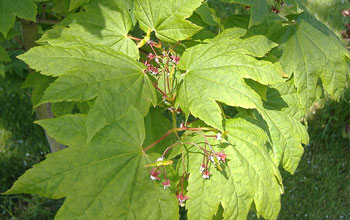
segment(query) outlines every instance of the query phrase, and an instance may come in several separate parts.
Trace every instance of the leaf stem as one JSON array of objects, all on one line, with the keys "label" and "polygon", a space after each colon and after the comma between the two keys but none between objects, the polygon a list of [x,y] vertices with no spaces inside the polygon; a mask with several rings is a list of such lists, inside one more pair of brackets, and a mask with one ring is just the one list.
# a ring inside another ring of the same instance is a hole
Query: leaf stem
[{"label": "leaf stem", "polygon": [[175,146],[182,143],[179,142],[177,142],[173,144],[166,148],[167,149],[163,152],[162,157],[164,158],[168,151]]},{"label": "leaf stem", "polygon": [[40,18],[38,20],[37,18],[37,23],[43,24],[47,24],[54,25],[58,23],[58,21],[57,20],[53,20]]},{"label": "leaf stem", "polygon": [[162,91],[157,85],[158,84],[153,83],[151,84],[157,89],[155,90],[159,91],[162,95],[163,96],[168,100],[168,97],[165,92]]},{"label": "leaf stem", "polygon": [[215,151],[214,150],[208,141],[206,137],[202,132],[198,131],[192,131],[199,134],[203,136],[204,139],[206,144],[208,145],[211,150],[213,154],[214,155],[215,155]]},{"label": "leaf stem", "polygon": [[186,143],[182,143],[185,144],[192,145],[197,147],[207,154],[210,155],[210,152],[205,149],[197,144],[193,142],[184,142]]},{"label": "leaf stem", "polygon": [[145,152],[150,149],[152,148],[160,142],[165,138],[174,132],[174,130],[177,131],[195,130],[214,130],[216,129],[205,127],[201,127],[203,128],[174,128],[169,130],[160,138],[154,142],[143,149],[144,153]]},{"label": "leaf stem", "polygon": [[174,132],[178,140],[180,140],[180,138],[176,130],[177,126],[176,116],[175,109],[172,109],[171,111],[172,115],[172,119]]},{"label": "leaf stem", "polygon": [[141,41],[142,39],[134,37],[130,35],[128,35],[128,39],[129,38],[136,41]]}]

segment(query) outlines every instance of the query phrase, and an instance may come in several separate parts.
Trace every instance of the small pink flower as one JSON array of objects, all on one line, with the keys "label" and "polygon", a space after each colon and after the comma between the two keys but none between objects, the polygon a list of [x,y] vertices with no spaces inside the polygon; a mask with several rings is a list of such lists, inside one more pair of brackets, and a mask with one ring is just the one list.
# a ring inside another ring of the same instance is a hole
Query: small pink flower
[{"label": "small pink flower", "polygon": [[151,175],[150,176],[151,180],[160,180],[159,176],[160,172],[159,170],[158,172],[156,168],[152,168],[152,170],[150,172]]},{"label": "small pink flower", "polygon": [[180,62],[180,58],[181,57],[177,56],[172,55],[171,57],[172,61],[176,64],[178,64],[179,60]]},{"label": "small pink flower", "polygon": [[222,134],[221,133],[217,133],[216,136],[216,140],[222,140]]},{"label": "small pink flower", "polygon": [[148,60],[153,60],[156,56],[154,54],[150,53],[148,53],[150,54],[146,57],[150,59]]},{"label": "small pink flower", "polygon": [[205,179],[209,179],[211,174],[210,173],[208,169],[207,169],[203,171],[202,174],[202,178]]},{"label": "small pink flower", "polygon": [[157,75],[159,72],[159,70],[155,67],[152,65],[147,62],[149,61],[145,61],[145,63],[144,63],[147,67],[148,68],[144,70],[147,74],[147,72],[152,74],[154,75]]},{"label": "small pink flower", "polygon": [[183,207],[186,200],[191,199],[182,193],[178,193],[177,196],[179,203],[179,205]]},{"label": "small pink flower", "polygon": [[186,126],[184,122],[185,121],[182,121],[179,127],[181,128],[185,128]]},{"label": "small pink flower", "polygon": [[156,67],[152,67],[150,72],[154,75],[157,75],[158,73],[158,69]]},{"label": "small pink flower", "polygon": [[144,63],[145,66],[150,67],[152,65],[146,60]]},{"label": "small pink flower", "polygon": [[226,156],[226,154],[221,152],[217,152],[216,155],[219,161],[221,160],[221,161],[225,162],[227,154]]},{"label": "small pink flower", "polygon": [[168,178],[166,181],[162,182],[162,184],[165,190],[166,189],[170,187],[170,181]]},{"label": "small pink flower", "polygon": [[203,171],[207,169],[207,166],[203,163],[200,167],[200,172],[203,173]]},{"label": "small pink flower", "polygon": [[176,111],[177,114],[179,114],[183,111],[182,110],[181,108],[177,108]]}]

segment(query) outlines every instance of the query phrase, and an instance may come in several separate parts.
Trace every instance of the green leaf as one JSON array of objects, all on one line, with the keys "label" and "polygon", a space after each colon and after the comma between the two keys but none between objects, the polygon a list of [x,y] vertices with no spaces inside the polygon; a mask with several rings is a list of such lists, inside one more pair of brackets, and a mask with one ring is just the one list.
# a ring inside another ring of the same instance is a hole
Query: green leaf
[{"label": "green leaf", "polygon": [[199,26],[193,24],[185,19],[191,16],[194,10],[200,6],[203,0],[174,0],[170,2],[167,0],[134,0],[134,10],[135,15],[139,22],[140,26],[143,31],[148,32],[149,30],[154,31],[158,39],[168,42],[174,42],[184,40],[189,38],[201,30]]},{"label": "green leaf", "polygon": [[204,22],[208,25],[213,26],[217,26],[218,24],[215,20],[217,19],[214,14],[212,9],[209,8],[207,2],[205,2],[194,12],[199,15],[203,21]]},{"label": "green leaf", "polygon": [[[86,141],[85,125],[86,117],[69,115],[54,119],[37,122],[44,127],[53,138],[71,145],[70,147],[48,156],[47,159],[26,172],[6,194],[21,193],[33,193],[52,198],[59,198],[66,197],[64,204],[59,210],[55,218],[59,220],[74,219],[156,219],[178,219],[178,205],[175,195],[169,190],[164,190],[160,184],[149,179],[149,168],[143,167],[151,162],[149,156],[143,152],[142,146],[145,132],[143,124],[143,118],[137,110],[132,109],[119,120],[101,130],[88,145]],[[71,126],[66,126],[68,121]],[[66,125],[63,129],[60,125]]]},{"label": "green leaf", "polygon": [[81,144],[86,142],[87,136],[85,127],[86,123],[87,117],[86,115],[77,115],[66,115],[62,117],[37,121],[35,122],[42,126],[52,138],[67,146],[73,147],[76,146],[80,147]]},{"label": "green leaf", "polygon": [[237,3],[244,4],[242,5],[250,6],[250,17],[249,28],[260,24],[264,22],[266,18],[269,13],[268,6],[266,0],[224,0],[224,2]]},{"label": "green leaf", "polygon": [[0,75],[4,80],[6,76],[5,66],[2,64],[0,64]]},{"label": "green leaf", "polygon": [[308,144],[309,140],[307,129],[295,118],[281,111],[277,110],[270,110],[259,108],[258,110],[263,118],[267,125],[266,129],[269,133],[271,139],[271,143],[272,147],[271,156],[274,160],[276,165],[282,164],[283,168],[289,172],[293,174],[298,165],[304,150],[302,144]]},{"label": "green leaf", "polygon": [[303,107],[298,95],[295,87],[293,78],[283,83],[275,85],[267,89],[266,98],[267,102],[264,102],[264,107],[268,109],[272,109],[279,110],[298,120],[300,120],[304,117],[306,112],[303,109]]},{"label": "green leaf", "polygon": [[70,1],[72,0],[53,0],[54,6],[52,9],[52,11],[58,13],[58,14],[62,14],[67,13],[70,5]]},{"label": "green leaf", "polygon": [[69,11],[72,11],[88,3],[90,1],[88,0],[71,0],[69,8]]},{"label": "green leaf", "polygon": [[28,20],[35,21],[36,17],[36,11],[37,7],[35,3],[31,0],[0,0],[0,31],[5,37],[12,26],[13,26],[16,18],[16,16],[20,18]]},{"label": "green leaf", "polygon": [[[258,127],[252,119],[247,116],[245,117],[227,120],[227,132],[228,130],[227,142],[220,143],[215,140],[211,141],[216,152],[224,152],[227,156],[227,162],[222,165],[224,170],[220,173],[211,163],[210,168],[211,175],[209,180],[203,179],[199,168],[202,163],[203,157],[202,152],[195,147],[189,147],[190,174],[188,192],[190,198],[187,202],[188,214],[188,219],[212,219],[213,215],[216,214],[220,204],[224,208],[223,219],[246,219],[252,204],[254,201],[258,216],[262,215],[266,219],[276,219],[280,209],[280,195],[283,191],[280,174],[277,167],[273,162],[268,153],[266,145],[268,138],[264,130]],[[197,143],[203,142],[203,136],[197,135],[190,140]]]},{"label": "green leaf", "polygon": [[302,144],[308,144],[309,140],[307,129],[302,125],[300,121],[305,116],[305,112],[302,106],[293,83],[293,78],[283,83],[274,85],[268,88],[266,94],[266,99],[263,104],[263,108],[257,108],[258,112],[262,115],[263,119],[258,116],[266,130],[269,133],[271,142],[272,150],[269,152],[277,165],[282,164],[283,168],[293,174],[295,171],[298,165],[304,150]]},{"label": "green leaf", "polygon": [[[145,147],[151,144],[156,141],[160,138],[168,131],[173,128],[172,127],[172,123],[163,114],[165,113],[159,108],[151,108],[148,114],[145,118],[146,138],[144,142]],[[164,139],[159,143],[156,146],[156,147],[149,150],[148,153],[155,152],[162,154],[165,149],[172,144],[176,142],[176,137],[173,133]]]},{"label": "green leaf", "polygon": [[74,102],[59,102],[57,103],[52,103],[51,108],[51,110],[55,117],[59,117],[67,114],[71,114],[74,108],[75,104]]},{"label": "green leaf", "polygon": [[10,62],[11,60],[6,51],[1,45],[0,47],[0,61]]},{"label": "green leaf", "polygon": [[228,105],[251,109],[262,105],[260,96],[245,83],[243,79],[251,79],[265,85],[272,84],[283,81],[282,77],[275,69],[272,63],[265,61],[258,61],[253,56],[260,57],[264,56],[268,51],[276,45],[262,36],[256,36],[246,39],[240,39],[239,37],[245,34],[244,30],[236,28],[231,29],[227,29],[207,44],[200,45],[187,49],[180,62],[179,68],[185,71],[182,84],[179,89],[177,102],[186,114],[191,114],[201,119],[208,124],[218,129],[223,130],[222,123],[221,110],[215,101],[223,102]]},{"label": "green leaf", "polygon": [[49,84],[53,82],[55,78],[48,76],[42,75],[39,73],[30,73],[25,80],[22,85],[22,88],[32,88],[35,90],[32,92],[31,99],[33,106],[38,106],[38,105],[44,94],[44,91],[48,88]]},{"label": "green leaf", "polygon": [[316,96],[317,83],[320,78],[325,89],[333,99],[338,100],[343,92],[345,86],[346,76],[348,72],[347,60],[348,52],[334,34],[324,25],[315,19],[310,18],[304,13],[298,17],[296,24],[289,27],[290,38],[288,40],[283,46],[284,51],[281,59],[281,63],[284,69],[290,76],[294,73],[294,82],[303,105],[305,109],[308,109],[315,100]]},{"label": "green leaf", "polygon": [[104,45],[112,48],[113,50],[122,52],[127,55],[135,59],[139,59],[139,52],[135,43],[128,37],[128,33],[132,27],[132,21],[125,3],[121,2],[122,1],[98,1],[98,3],[89,5],[86,12],[71,15],[43,35],[43,37],[37,42],[42,43],[56,44],[52,41],[63,41],[63,43],[69,44],[70,42],[66,40],[67,37],[74,38],[79,38],[94,45]]},{"label": "green leaf", "polygon": [[31,66],[30,67],[39,71],[44,75],[59,77],[46,91],[40,102],[37,105],[48,102],[77,101],[81,102],[96,99],[94,104],[89,111],[87,123],[88,139],[90,140],[100,129],[118,119],[132,105],[138,108],[144,116],[147,114],[150,103],[157,104],[155,90],[149,78],[144,73],[145,65],[130,58],[121,53],[116,52],[108,48],[104,48],[88,45],[90,44],[74,44],[66,47],[60,46],[52,46],[48,45],[34,48],[19,57]]}]

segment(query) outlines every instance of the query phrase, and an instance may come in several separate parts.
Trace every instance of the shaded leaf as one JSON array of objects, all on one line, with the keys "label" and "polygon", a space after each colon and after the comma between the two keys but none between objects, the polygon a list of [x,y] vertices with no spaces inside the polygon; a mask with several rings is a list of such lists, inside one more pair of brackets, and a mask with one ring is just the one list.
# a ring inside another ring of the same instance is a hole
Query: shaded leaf
[{"label": "shaded leaf", "polygon": [[[168,118],[166,118],[163,114],[163,110],[159,108],[151,108],[148,114],[145,118],[145,122],[146,136],[144,143],[145,147],[151,144],[156,141],[160,138],[168,131],[172,129],[172,125]],[[176,142],[176,137],[173,133],[164,139],[158,144],[157,144],[155,148],[150,149],[148,152],[156,152],[162,154],[165,149],[172,144]]]},{"label": "shaded leaf", "polygon": [[69,9],[67,10],[72,11],[88,3],[90,1],[88,0],[71,0],[70,2]]},{"label": "shaded leaf", "polygon": [[237,3],[239,3],[250,7],[250,15],[249,28],[253,26],[258,25],[264,22],[266,18],[269,13],[268,6],[266,0],[224,0],[224,2]]},{"label": "shaded leaf", "polygon": [[33,106],[37,106],[42,98],[44,94],[44,92],[47,88],[49,85],[49,84],[53,82],[55,78],[53,77],[42,75],[39,73],[34,73],[36,72],[29,74],[25,80],[22,85],[22,88],[32,88],[34,89],[31,96],[31,99]]},{"label": "shaded leaf", "polygon": [[11,61],[11,60],[6,51],[1,45],[0,47],[0,61],[4,61],[8,62]]},{"label": "shaded leaf", "polygon": [[37,7],[35,3],[31,0],[0,0],[0,31],[5,37],[12,26],[13,26],[16,18],[16,16],[20,18],[28,20],[35,21],[36,17],[36,11]]}]

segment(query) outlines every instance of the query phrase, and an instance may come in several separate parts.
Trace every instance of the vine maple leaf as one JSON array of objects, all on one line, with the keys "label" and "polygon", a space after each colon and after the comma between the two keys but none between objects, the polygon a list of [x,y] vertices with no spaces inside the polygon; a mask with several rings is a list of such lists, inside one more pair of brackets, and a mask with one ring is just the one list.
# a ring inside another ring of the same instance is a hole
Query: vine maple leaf
[{"label": "vine maple leaf", "polygon": [[156,104],[157,97],[152,83],[149,78],[144,72],[145,67],[142,63],[138,62],[123,54],[106,47],[91,45],[80,40],[76,43],[72,40],[70,44],[60,43],[54,46],[50,45],[42,46],[34,48],[18,57],[28,63],[30,67],[39,71],[44,75],[60,77],[56,81],[49,86],[41,100],[37,105],[48,102],[77,101],[84,101],[96,99],[88,114],[87,124],[88,140],[90,140],[100,129],[118,119],[128,108],[131,104],[137,107],[143,115],[146,115],[149,109],[150,103]]},{"label": "vine maple leaf", "polygon": [[277,45],[273,43],[263,36],[256,36],[246,39],[240,39],[239,37],[245,35],[245,30],[237,28],[227,29],[207,44],[199,45],[186,50],[179,64],[179,68],[186,71],[183,77],[183,83],[179,87],[177,103],[187,114],[191,113],[213,127],[223,130],[222,123],[221,110],[215,101],[219,101],[228,105],[251,109],[262,105],[261,99],[259,95],[245,83],[244,79],[252,79],[263,84],[272,84],[283,81],[281,76],[270,62],[260,61],[251,56],[260,57],[265,55],[269,50]]},{"label": "vine maple leaf", "polygon": [[178,219],[178,203],[175,195],[169,190],[165,190],[161,184],[150,180],[149,175],[149,170],[143,166],[151,162],[150,158],[143,150],[142,146],[145,136],[143,117],[135,108],[131,108],[121,118],[110,125],[105,127],[88,143],[85,127],[87,119],[85,115],[68,115],[58,118],[39,121],[38,123],[45,128],[48,134],[60,142],[69,145],[70,147],[48,156],[45,160],[26,172],[6,194],[21,193],[32,193],[55,199],[66,197],[65,201],[54,219],[122,219]]},{"label": "vine maple leaf", "polygon": [[63,41],[63,43],[69,44],[70,42],[64,39],[67,37],[74,38],[80,38],[94,45],[104,45],[123,53],[137,60],[139,57],[139,52],[137,46],[131,39],[127,37],[128,33],[133,26],[132,19],[129,13],[129,9],[124,1],[109,1],[105,0],[103,1],[99,1],[89,5],[85,12],[74,14],[69,16],[50,30],[46,32],[38,42],[41,43],[52,43],[52,41]]},{"label": "vine maple leaf", "polygon": [[306,111],[316,99],[316,92],[318,80],[321,79],[323,86],[327,92],[334,99],[338,101],[345,88],[346,75],[349,73],[347,61],[349,58],[349,53],[336,36],[324,25],[306,13],[304,13],[297,17],[295,24],[288,27],[287,34],[290,38],[281,46],[284,51],[281,59],[281,63],[286,72],[290,75],[294,74],[294,83],[297,88],[298,96],[299,94],[303,106]]},{"label": "vine maple leaf", "polygon": [[[221,172],[211,166],[210,171],[211,175],[210,180],[203,179],[201,174],[198,169],[203,160],[203,156],[200,149],[196,147],[188,147],[190,165],[189,169],[191,173],[189,179],[188,195],[191,199],[187,201],[188,215],[188,219],[212,219],[217,212],[220,205],[224,208],[223,219],[246,219],[252,204],[254,201],[258,216],[262,215],[265,219],[276,219],[280,209],[280,195],[283,191],[280,174],[277,167],[268,153],[266,145],[268,141],[268,137],[263,129],[256,125],[259,123],[248,116],[234,118],[226,121],[227,142],[218,143],[218,141],[212,140],[211,144],[216,151],[224,151],[227,156],[227,161],[223,165],[223,171]],[[203,139],[202,135],[197,134],[189,138],[189,142],[202,143]]]},{"label": "vine maple leaf", "polygon": [[149,30],[154,31],[158,39],[168,42],[174,42],[187,39],[195,34],[202,28],[184,19],[190,17],[194,10],[200,6],[203,0],[176,0],[172,1],[164,0],[134,0],[134,6],[135,10],[134,11],[135,15],[139,22],[140,26],[143,31],[148,32]]}]

